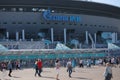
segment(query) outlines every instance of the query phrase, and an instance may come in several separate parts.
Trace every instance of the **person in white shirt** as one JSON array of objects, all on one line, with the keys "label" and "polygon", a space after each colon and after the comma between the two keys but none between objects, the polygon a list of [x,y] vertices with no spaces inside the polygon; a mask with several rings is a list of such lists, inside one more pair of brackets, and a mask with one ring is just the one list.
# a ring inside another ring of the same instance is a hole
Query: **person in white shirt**
[{"label": "person in white shirt", "polygon": [[113,79],[112,73],[112,69],[110,63],[106,63],[106,68],[104,74],[105,80],[111,80],[112,77]]},{"label": "person in white shirt", "polygon": [[69,60],[67,63],[67,72],[69,72],[69,77],[71,77],[72,71],[72,63],[70,59]]},{"label": "person in white shirt", "polygon": [[55,63],[56,73],[57,71],[56,80],[60,80],[58,79],[59,75],[60,65],[60,61],[57,59]]}]

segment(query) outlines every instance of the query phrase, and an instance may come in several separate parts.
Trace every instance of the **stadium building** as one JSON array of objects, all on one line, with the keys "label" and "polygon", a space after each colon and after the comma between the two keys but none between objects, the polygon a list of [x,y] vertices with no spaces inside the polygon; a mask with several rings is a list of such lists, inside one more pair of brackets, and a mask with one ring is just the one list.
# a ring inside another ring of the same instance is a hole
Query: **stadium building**
[{"label": "stadium building", "polygon": [[[82,58],[101,57],[105,57],[109,55],[109,50],[108,50],[106,46],[103,45],[107,43],[108,42],[117,43],[120,37],[119,35],[120,33],[120,8],[110,5],[88,1],[84,1],[60,0],[17,0],[19,1],[13,0],[0,0],[0,54],[1,54],[0,58],[1,60],[10,59],[35,59],[39,58],[44,59],[67,58]],[[53,44],[59,41],[65,44],[72,44],[72,43],[76,44],[75,46],[79,48],[83,47],[85,48],[84,44],[88,47],[92,44],[93,49],[84,49],[86,50],[78,49],[71,49],[67,47],[60,43],[61,44],[56,44],[60,47],[57,49],[60,49],[61,45],[62,45],[62,49],[57,51],[55,47],[48,45],[46,50],[46,45],[44,41],[47,41],[47,45],[53,43]],[[101,47],[103,48],[101,49],[94,49],[97,47]],[[70,49],[68,50],[62,50],[65,48]],[[17,49],[18,50],[13,50],[13,49]],[[48,54],[43,54],[43,53],[47,53]],[[79,54],[79,53],[83,53],[84,54]],[[7,51],[10,49],[12,50]],[[1,51],[4,50],[4,52]],[[6,47],[8,48],[7,50]],[[68,53],[66,54],[63,53]]]},{"label": "stadium building", "polygon": [[113,6],[105,4],[92,2],[88,1],[82,1],[62,0],[18,0],[20,1],[12,0],[1,0],[0,3],[0,39],[3,40],[13,40],[17,41],[21,40],[26,41],[31,40],[38,41],[42,39],[46,39],[51,41],[53,44],[55,41],[59,41],[65,43],[65,44],[74,39],[83,44],[85,43],[87,44],[106,43],[106,40],[111,40],[114,44],[119,39],[120,29],[120,8],[118,7]]}]

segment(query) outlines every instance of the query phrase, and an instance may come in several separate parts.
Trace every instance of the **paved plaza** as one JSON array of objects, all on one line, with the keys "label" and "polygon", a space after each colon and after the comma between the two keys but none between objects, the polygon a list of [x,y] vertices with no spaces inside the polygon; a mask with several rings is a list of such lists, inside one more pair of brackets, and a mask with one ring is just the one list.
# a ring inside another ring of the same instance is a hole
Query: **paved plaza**
[{"label": "paved plaza", "polygon": [[[3,80],[56,80],[55,77],[56,77],[56,73],[55,68],[43,68],[42,77],[34,76],[35,70],[32,68],[28,68],[30,69],[17,70],[13,70],[12,75],[12,77],[8,77],[8,71],[1,72],[0,70],[0,79]],[[80,68],[76,67],[75,72],[72,73],[72,78],[69,78],[68,76],[68,72],[67,74],[66,68],[61,67],[60,69],[60,73],[59,78],[61,80],[104,80],[103,74],[105,69],[105,67],[101,66],[94,66],[96,67],[86,68]],[[116,67],[118,68],[113,68],[115,67],[112,68],[113,72],[113,76],[112,80],[120,80],[120,68]]]}]

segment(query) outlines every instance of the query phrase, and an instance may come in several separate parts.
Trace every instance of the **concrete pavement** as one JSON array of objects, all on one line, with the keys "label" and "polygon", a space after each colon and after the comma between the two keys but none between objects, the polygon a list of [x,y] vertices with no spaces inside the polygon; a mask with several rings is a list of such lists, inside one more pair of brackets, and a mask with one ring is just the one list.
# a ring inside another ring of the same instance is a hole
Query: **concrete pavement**
[{"label": "concrete pavement", "polygon": [[[41,73],[42,77],[34,76],[35,70],[32,68],[28,68],[30,69],[17,70],[13,70],[12,75],[12,77],[9,77],[8,75],[8,71],[0,72],[0,79],[3,80],[56,80],[55,77],[56,77],[56,73],[55,68],[43,68],[43,72]],[[76,67],[75,72],[72,73],[72,78],[69,78],[68,76],[68,72],[67,74],[66,68],[61,67],[60,69],[60,73],[59,78],[61,80],[104,80],[104,76],[103,75],[105,68],[106,67],[100,66],[94,66],[96,67],[88,68],[80,68]],[[112,68],[113,72],[113,79],[111,80],[120,80],[120,68],[116,67],[118,68]]]}]

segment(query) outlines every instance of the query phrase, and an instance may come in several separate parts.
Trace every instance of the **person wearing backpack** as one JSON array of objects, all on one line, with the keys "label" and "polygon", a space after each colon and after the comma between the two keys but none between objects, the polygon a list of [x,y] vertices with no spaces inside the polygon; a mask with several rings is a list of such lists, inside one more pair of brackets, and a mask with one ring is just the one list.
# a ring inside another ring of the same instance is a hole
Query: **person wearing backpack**
[{"label": "person wearing backpack", "polygon": [[67,63],[67,72],[69,73],[69,77],[71,77],[72,71],[72,63],[70,59],[69,60]]}]

